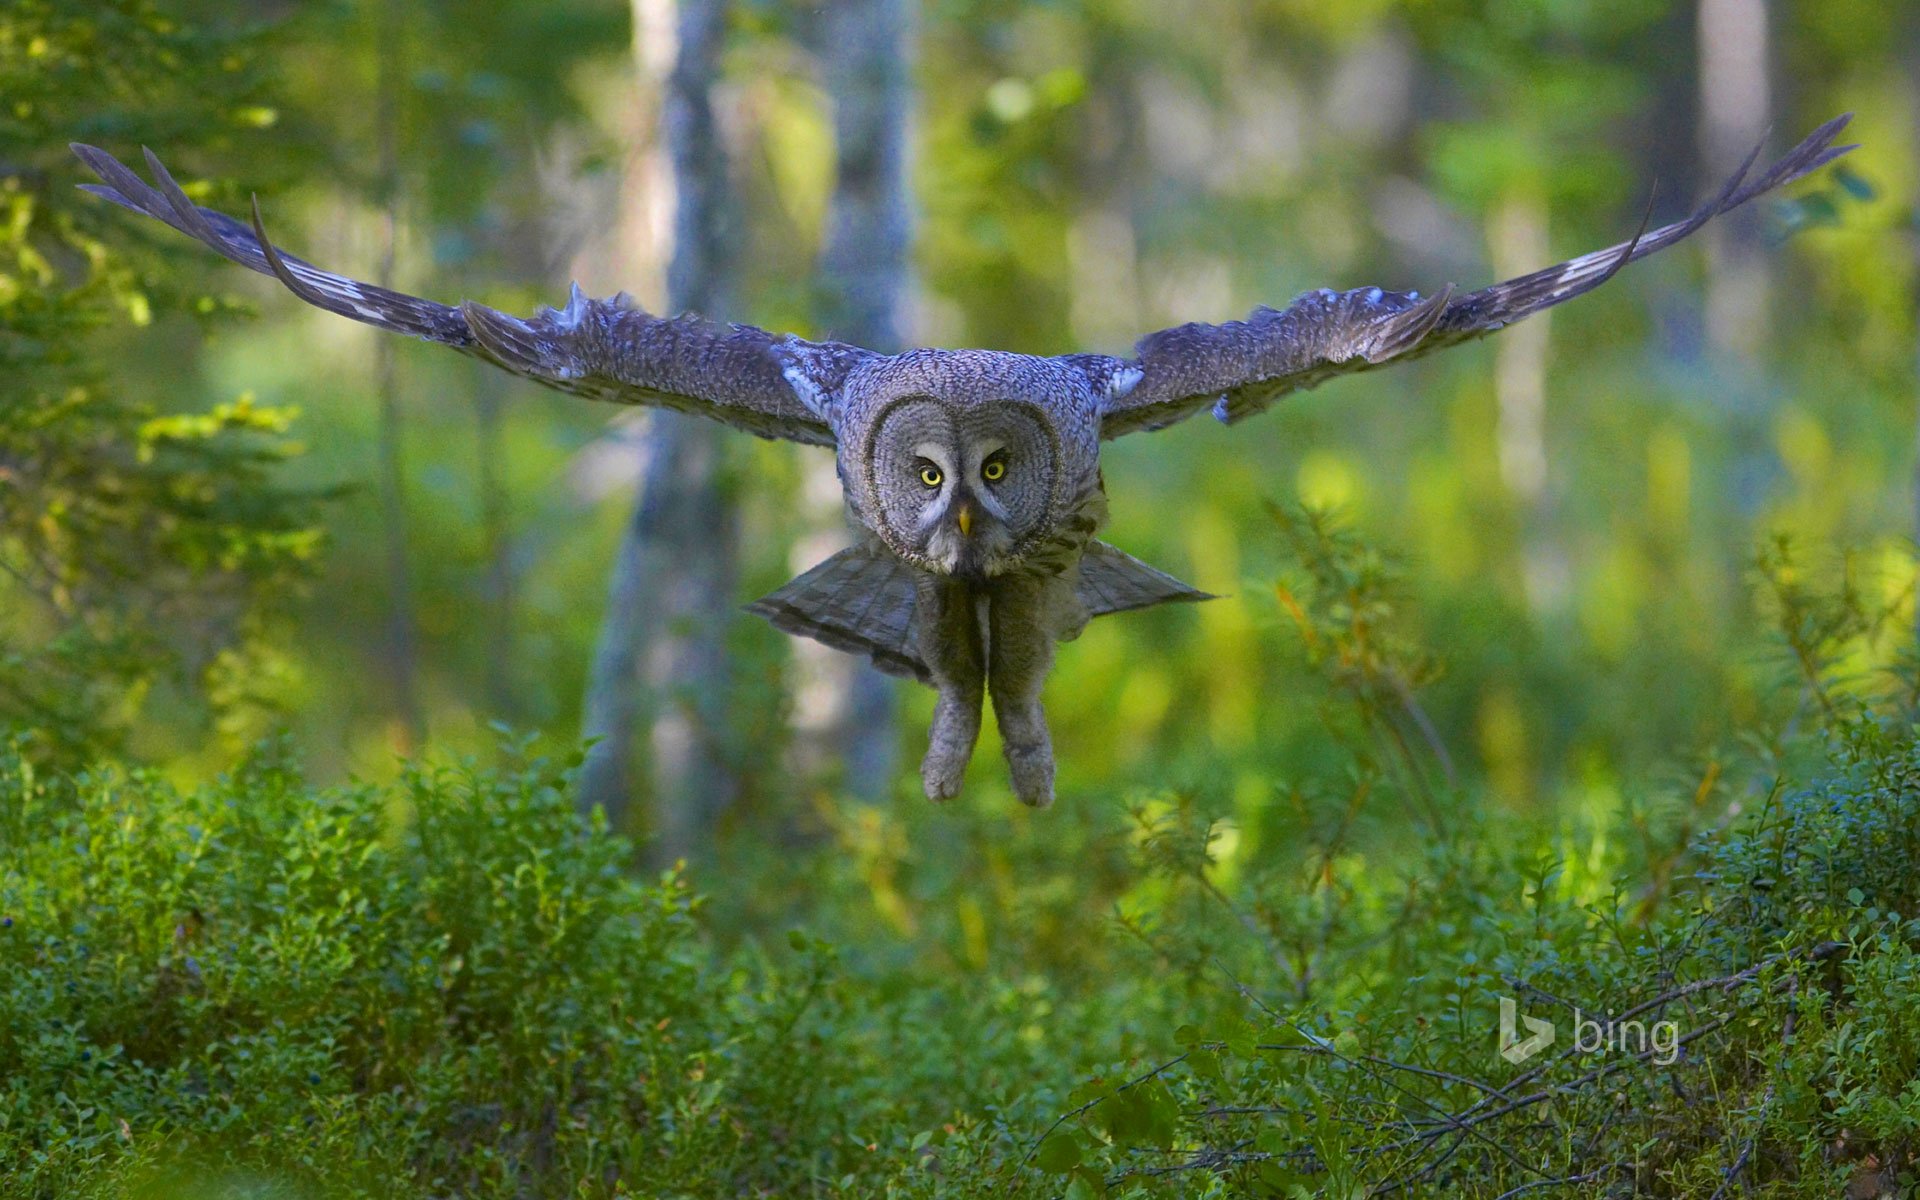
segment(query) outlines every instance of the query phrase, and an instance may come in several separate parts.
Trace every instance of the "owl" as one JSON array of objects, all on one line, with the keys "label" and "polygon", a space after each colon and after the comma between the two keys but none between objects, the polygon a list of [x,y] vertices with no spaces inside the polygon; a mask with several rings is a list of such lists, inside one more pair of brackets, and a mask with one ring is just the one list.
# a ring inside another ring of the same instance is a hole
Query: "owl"
[{"label": "owl", "polygon": [[977,349],[918,349],[896,354],[645,312],[624,294],[589,300],[576,285],[566,306],[519,318],[470,301],[452,307],[351,280],[278,251],[265,234],[256,199],[250,225],[193,204],[150,150],[145,155],[155,186],[97,148],[73,148],[103,182],[89,191],[173,227],[239,264],[275,277],[304,302],[354,320],[441,344],[557,390],[596,399],[696,413],[753,434],[831,449],[856,543],[748,607],[781,629],[869,659],[881,670],[927,683],[938,693],[921,774],[926,796],[939,801],[959,794],[990,697],[1015,793],[1028,805],[1047,806],[1054,796],[1055,761],[1041,696],[1057,646],[1105,614],[1210,597],[1096,538],[1107,512],[1100,448],[1109,439],[1168,427],[1204,410],[1230,425],[1319,382],[1457,345],[1600,286],[1629,262],[1677,243],[1714,217],[1818,168],[1853,147],[1833,145],[1848,116],[1824,124],[1767,170],[1749,178],[1758,151],[1693,215],[1615,246],[1469,293],[1321,289],[1228,324],[1188,324],[1147,335],[1128,358],[1088,353],[1044,357]]}]

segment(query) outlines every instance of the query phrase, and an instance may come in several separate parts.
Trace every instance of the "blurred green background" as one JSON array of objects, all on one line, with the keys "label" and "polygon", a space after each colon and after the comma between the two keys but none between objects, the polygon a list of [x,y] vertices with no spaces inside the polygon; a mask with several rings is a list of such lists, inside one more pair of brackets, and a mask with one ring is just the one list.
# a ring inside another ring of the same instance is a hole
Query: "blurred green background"
[{"label": "blurred green background", "polygon": [[[931,694],[899,684],[900,769],[886,795],[859,797],[797,748],[807,702],[789,639],[742,613],[731,619],[724,737],[739,794],[689,868],[716,945],[754,944],[796,920],[839,944],[857,968],[955,987],[954,1007],[1146,970],[1113,920],[1157,893],[1123,865],[1156,821],[1200,808],[1212,881],[1313,870],[1327,828],[1356,879],[1410,865],[1441,827],[1485,820],[1572,867],[1566,894],[1592,900],[1628,865],[1657,879],[1672,846],[1739,811],[1817,713],[1809,672],[1868,689],[1904,659],[1914,620],[1920,12],[1869,0],[1198,0],[925,0],[912,33],[910,344],[1123,353],[1141,333],[1189,320],[1224,321],[1316,286],[1471,287],[1605,245],[1685,213],[1764,136],[1775,153],[1836,112],[1855,112],[1846,160],[1546,317],[1413,365],[1330,384],[1232,430],[1205,420],[1108,447],[1109,541],[1225,599],[1103,619],[1063,651],[1046,695],[1062,769],[1056,809],[1032,814],[1013,804],[990,733],[955,806],[927,806],[914,775]],[[391,213],[396,287],[513,310],[564,300],[568,280],[663,307],[667,246],[647,179],[660,154],[636,6],[605,0],[259,3],[5,1],[0,35],[0,711],[43,767],[133,761],[186,788],[232,768],[257,740],[283,728],[313,781],[392,781],[408,757],[495,756],[498,724],[574,742],[614,561],[645,465],[646,417],[549,393],[411,341],[396,349],[409,616],[417,635],[418,729],[392,689],[390,513],[381,500],[376,333],[314,310],[167,231],[78,193],[72,140],[133,160],[152,145],[200,202],[237,214],[257,191],[277,241],[328,268],[374,278]],[[730,6],[714,98],[738,209],[733,319],[811,335],[824,321],[818,262],[835,173],[815,7],[743,0]],[[740,520],[739,604],[805,568],[833,509],[800,502],[823,452],[736,438],[727,465]],[[1814,665],[1779,633],[1787,597],[1816,580],[1868,613]],[[1176,996],[1123,1013],[1087,1054],[1121,1053],[1185,1003]],[[1402,759],[1363,748],[1381,732],[1412,741]]]},{"label": "blurred green background", "polygon": [[[1140,784],[1187,778],[1225,789],[1256,824],[1278,781],[1312,770],[1319,740],[1273,588],[1285,550],[1262,511],[1270,500],[1332,505],[1405,568],[1418,635],[1445,664],[1426,703],[1461,772],[1521,811],[1600,803],[1651,770],[1694,771],[1763,699],[1746,573],[1772,531],[1857,550],[1864,587],[1908,588],[1915,345],[1909,203],[1915,158],[1910,14],[1897,5],[1774,5],[1744,123],[1778,150],[1829,114],[1856,110],[1848,191],[1828,177],[1769,202],[1754,248],[1661,255],[1535,326],[1390,373],[1334,383],[1232,431],[1203,422],[1109,447],[1113,542],[1229,598],[1207,606],[1102,620],[1064,653],[1049,695],[1072,802],[1097,805]],[[1186,320],[1227,320],[1310,287],[1475,285],[1623,238],[1651,199],[1656,224],[1685,212],[1743,155],[1712,163],[1696,11],[1686,4],[1518,3],[1314,5],[929,4],[919,16],[912,177],[916,214],[911,342],[1122,353],[1142,332]],[[662,307],[661,263],[623,235],[623,173],[644,155],[628,12],[613,3],[412,5],[388,14],[341,4],[295,5],[241,22],[224,6],[112,7],[100,16],[10,17],[11,73],[35,70],[35,27],[176,19],[187,42],[234,40],[213,78],[15,109],[5,147],[18,221],[74,220],[135,262],[123,321],[85,343],[112,391],[175,413],[235,399],[298,411],[288,433],[303,448],[273,479],[344,494],[320,511],[327,544],[312,580],[270,632],[279,663],[258,697],[279,702],[321,776],[389,774],[400,743],[379,632],[387,613],[370,332],[310,310],[174,237],[66,190],[84,177],[62,144],[82,139],[127,156],[148,143],[232,211],[257,189],[278,239],[322,264],[370,278],[379,260],[377,45],[403,38],[396,282],[424,295],[522,308],[563,299],[569,278]],[[478,749],[494,720],[571,737],[636,466],[628,415],[483,376],[464,359],[401,346],[406,504],[426,726],[436,747]],[[814,270],[832,175],[827,100],[788,5],[741,3],[729,28],[718,98],[742,212],[738,319],[804,333],[816,330]],[[801,472],[825,457],[800,448],[739,444],[743,603],[793,573]],[[730,639],[751,686],[735,706],[750,739],[749,804],[789,810],[776,709],[789,646],[744,615]],[[212,742],[160,698],[135,739],[146,756],[208,769],[262,723]],[[495,459],[482,467],[476,393],[504,389]],[[490,611],[489,554],[506,557],[511,613]],[[203,338],[181,312],[254,310]],[[992,803],[1001,783],[983,761],[970,803]],[[181,304],[130,303],[160,276]],[[489,545],[488,506],[499,506],[505,544]],[[1738,297],[1715,328],[1716,287]]]}]

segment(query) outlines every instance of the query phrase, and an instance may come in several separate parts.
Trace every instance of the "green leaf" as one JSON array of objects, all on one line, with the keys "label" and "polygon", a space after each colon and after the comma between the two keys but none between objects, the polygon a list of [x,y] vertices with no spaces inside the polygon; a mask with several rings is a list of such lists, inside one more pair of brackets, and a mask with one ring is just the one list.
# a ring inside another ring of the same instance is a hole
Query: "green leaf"
[{"label": "green leaf", "polygon": [[1060,1131],[1048,1137],[1042,1144],[1034,1158],[1035,1165],[1041,1170],[1053,1174],[1066,1174],[1080,1163],[1082,1158],[1082,1146],[1077,1135],[1070,1131]]},{"label": "green leaf", "polygon": [[1833,177],[1836,183],[1849,195],[1855,199],[1864,202],[1876,199],[1877,191],[1873,184],[1844,164],[1834,166]]},{"label": "green leaf", "polygon": [[1106,1195],[1106,1189],[1103,1181],[1083,1169],[1076,1171],[1065,1193],[1065,1200],[1099,1200]]},{"label": "green leaf", "polygon": [[1197,1049],[1188,1054],[1187,1065],[1196,1077],[1218,1082],[1224,1082],[1224,1071],[1219,1054],[1211,1049]]}]

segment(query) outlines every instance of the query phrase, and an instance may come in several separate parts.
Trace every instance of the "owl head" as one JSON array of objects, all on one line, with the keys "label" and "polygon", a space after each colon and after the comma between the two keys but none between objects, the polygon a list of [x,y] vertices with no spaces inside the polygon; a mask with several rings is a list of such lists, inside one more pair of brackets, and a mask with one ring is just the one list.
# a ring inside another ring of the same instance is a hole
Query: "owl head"
[{"label": "owl head", "polygon": [[1005,573],[1057,528],[1065,497],[1080,487],[1098,453],[1090,381],[1068,364],[1020,355],[972,351],[918,351],[874,365],[848,379],[845,399],[856,434],[843,445],[842,471],[861,520],[898,556],[935,573],[982,579]]}]

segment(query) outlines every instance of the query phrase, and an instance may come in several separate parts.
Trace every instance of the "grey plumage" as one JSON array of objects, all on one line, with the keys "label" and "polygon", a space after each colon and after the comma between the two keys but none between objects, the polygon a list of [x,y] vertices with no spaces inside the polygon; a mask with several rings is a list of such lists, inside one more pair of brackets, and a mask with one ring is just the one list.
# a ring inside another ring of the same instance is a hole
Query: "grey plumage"
[{"label": "grey plumage", "polygon": [[[863,545],[841,551],[746,608],[785,632],[817,640],[837,650],[865,656],[882,672],[932,685],[933,676],[918,652],[914,627],[916,596],[913,568],[881,546]],[[1089,618],[1141,609],[1169,602],[1196,602],[1215,598],[1097,539],[1087,545],[1078,564],[1072,590]]]},{"label": "grey plumage", "polygon": [[916,603],[913,569],[882,547],[869,545],[844,549],[746,608],[785,632],[814,639],[835,649],[868,657],[879,671],[932,684],[932,675],[918,653],[913,625]]},{"label": "grey plumage", "polygon": [[1450,286],[1429,297],[1374,288],[1304,293],[1285,309],[1258,308],[1246,321],[1183,325],[1144,337],[1130,359],[1094,354],[1039,357],[981,350],[914,350],[897,355],[642,311],[624,295],[592,301],[575,288],[567,306],[518,318],[472,302],[451,307],[358,282],[281,253],[266,238],[256,202],[251,226],[192,204],[151,151],[145,155],[157,188],[100,150],[76,145],[75,152],[103,181],[87,190],[192,236],[231,260],[276,278],[307,303],[369,324],[443,344],[555,389],[587,397],[699,414],[762,436],[833,447],[851,522],[863,539],[750,607],[780,628],[871,659],[883,670],[927,682],[939,692],[921,779],[930,798],[956,796],[979,732],[983,700],[991,697],[1016,793],[1030,805],[1052,801],[1054,760],[1040,695],[1057,642],[1074,638],[1093,616],[1207,596],[1093,538],[1107,516],[1100,441],[1169,425],[1205,409],[1232,424],[1293,391],[1467,341],[1600,286],[1629,262],[1679,242],[1714,217],[1820,167],[1853,147],[1833,145],[1848,116],[1823,125],[1757,178],[1746,177],[1758,150],[1713,199],[1686,218],[1606,249],[1457,297]]}]

